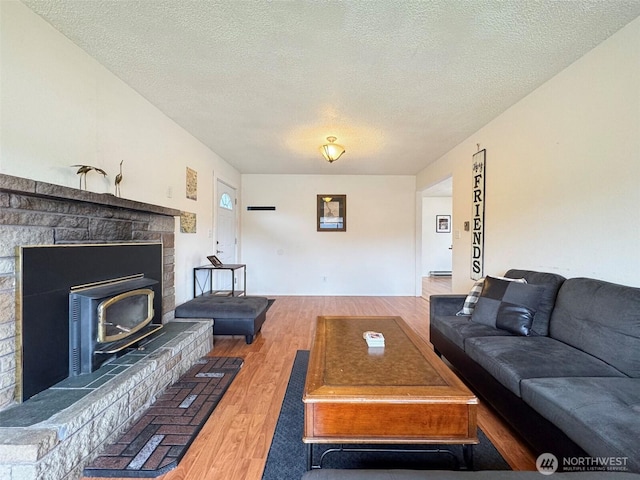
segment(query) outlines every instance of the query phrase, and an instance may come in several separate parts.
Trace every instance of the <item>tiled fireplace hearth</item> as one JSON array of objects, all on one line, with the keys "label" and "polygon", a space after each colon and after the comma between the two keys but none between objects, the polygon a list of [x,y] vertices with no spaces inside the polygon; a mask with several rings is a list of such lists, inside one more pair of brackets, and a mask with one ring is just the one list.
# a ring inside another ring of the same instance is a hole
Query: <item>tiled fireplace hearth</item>
[{"label": "tiled fireplace hearth", "polygon": [[[104,444],[111,441],[141,415],[159,393],[188,370],[200,358],[212,349],[211,321],[175,322],[174,317],[174,219],[180,212],[173,209],[123,199],[107,194],[99,194],[0,174],[0,478],[16,480],[37,479],[73,480],[81,477],[83,466],[96,456]],[[65,379],[22,403],[22,341],[28,341],[22,330],[19,274],[20,246],[150,244],[161,245],[161,322],[165,325],[140,351],[132,350],[91,373]]]}]

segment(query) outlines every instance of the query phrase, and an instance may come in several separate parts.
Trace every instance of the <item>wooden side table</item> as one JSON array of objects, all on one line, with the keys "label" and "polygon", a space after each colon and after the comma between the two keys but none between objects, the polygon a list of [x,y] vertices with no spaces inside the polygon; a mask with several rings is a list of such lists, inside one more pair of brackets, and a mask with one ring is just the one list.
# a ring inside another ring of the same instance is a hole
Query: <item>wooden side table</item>
[{"label": "wooden side table", "polygon": [[[232,296],[239,296],[246,295],[246,264],[224,264],[218,267],[211,265],[204,265],[193,268],[193,294],[194,298],[204,294],[210,294]],[[213,290],[213,270],[228,270],[231,274],[231,290]],[[243,271],[243,280],[242,289],[236,289],[235,286],[236,271],[242,269]],[[204,271],[205,275],[198,276],[198,272]]]}]

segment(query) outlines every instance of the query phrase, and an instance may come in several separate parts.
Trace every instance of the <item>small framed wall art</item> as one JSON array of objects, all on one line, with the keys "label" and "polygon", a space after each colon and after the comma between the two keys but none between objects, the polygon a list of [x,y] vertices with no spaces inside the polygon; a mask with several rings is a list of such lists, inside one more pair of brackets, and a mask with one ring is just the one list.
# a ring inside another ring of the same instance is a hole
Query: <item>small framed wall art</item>
[{"label": "small framed wall art", "polygon": [[186,166],[186,198],[194,200],[197,200],[197,171],[194,170]]},{"label": "small framed wall art", "polygon": [[342,194],[324,194],[322,195],[317,195],[317,231],[342,231],[346,231],[346,195]]},{"label": "small framed wall art", "polygon": [[451,215],[436,215],[436,233],[451,233]]},{"label": "small framed wall art", "polygon": [[182,211],[180,217],[180,233],[196,233],[196,226],[197,222],[195,213],[186,212]]}]

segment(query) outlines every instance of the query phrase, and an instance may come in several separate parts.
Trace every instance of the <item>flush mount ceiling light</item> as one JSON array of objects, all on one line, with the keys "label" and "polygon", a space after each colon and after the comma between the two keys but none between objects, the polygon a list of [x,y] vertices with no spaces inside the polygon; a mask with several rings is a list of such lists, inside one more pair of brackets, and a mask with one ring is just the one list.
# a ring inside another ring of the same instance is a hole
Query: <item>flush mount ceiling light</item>
[{"label": "flush mount ceiling light", "polygon": [[345,152],[345,150],[343,146],[333,143],[338,139],[333,136],[327,137],[328,144],[325,144],[320,147],[320,151],[328,162],[332,163],[340,158]]}]

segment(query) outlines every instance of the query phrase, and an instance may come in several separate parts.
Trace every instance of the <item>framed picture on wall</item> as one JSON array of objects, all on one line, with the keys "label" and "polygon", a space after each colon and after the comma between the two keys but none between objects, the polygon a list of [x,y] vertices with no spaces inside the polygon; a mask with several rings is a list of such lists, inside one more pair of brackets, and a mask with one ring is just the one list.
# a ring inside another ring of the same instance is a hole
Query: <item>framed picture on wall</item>
[{"label": "framed picture on wall", "polygon": [[180,219],[180,233],[196,233],[196,226],[197,222],[195,213],[185,212],[181,212]]},{"label": "framed picture on wall", "polygon": [[436,215],[436,233],[451,233],[451,215]]},{"label": "framed picture on wall", "polygon": [[317,231],[334,231],[346,231],[346,195],[340,194],[325,194],[323,195],[317,195]]},{"label": "framed picture on wall", "polygon": [[189,167],[186,167],[186,198],[194,200],[197,200],[197,172]]}]

